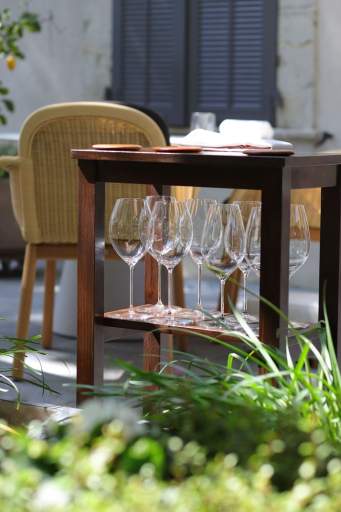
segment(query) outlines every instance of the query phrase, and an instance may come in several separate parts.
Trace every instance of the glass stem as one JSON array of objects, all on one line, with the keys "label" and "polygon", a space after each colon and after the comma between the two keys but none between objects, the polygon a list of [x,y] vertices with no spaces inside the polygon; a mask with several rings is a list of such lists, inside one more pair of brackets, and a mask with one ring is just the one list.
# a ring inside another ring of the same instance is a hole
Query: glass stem
[{"label": "glass stem", "polygon": [[133,276],[134,266],[129,266],[130,274],[130,279],[129,298],[129,309],[131,313],[133,310]]},{"label": "glass stem", "polygon": [[168,314],[171,314],[172,304],[172,276],[173,270],[172,268],[168,268]]},{"label": "glass stem", "polygon": [[202,265],[201,263],[197,265],[198,269],[197,280],[197,307],[198,309],[202,309],[201,291],[202,279]]},{"label": "glass stem", "polygon": [[246,288],[248,272],[242,272],[243,278],[243,313],[246,314],[247,314],[247,295]]},{"label": "glass stem", "polygon": [[224,294],[225,284],[225,280],[220,279],[220,291],[221,296],[220,298],[221,312],[221,316],[223,319],[225,312],[225,299]]},{"label": "glass stem", "polygon": [[160,262],[158,262],[158,296],[157,305],[159,306],[163,306],[163,305],[161,297],[161,275],[162,267]]}]

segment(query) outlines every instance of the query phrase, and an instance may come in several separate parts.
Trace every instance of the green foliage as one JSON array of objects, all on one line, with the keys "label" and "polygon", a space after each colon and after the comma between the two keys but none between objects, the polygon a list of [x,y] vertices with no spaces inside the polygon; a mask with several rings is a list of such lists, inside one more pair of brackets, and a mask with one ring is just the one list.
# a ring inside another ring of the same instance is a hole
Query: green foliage
[{"label": "green foliage", "polygon": [[[263,431],[262,441],[242,466],[236,452],[220,453],[210,458],[206,450],[193,440],[187,442],[176,436],[152,429],[119,403],[108,400],[106,404],[94,402],[68,425],[48,424],[41,431],[44,435],[37,435],[37,427],[33,438],[24,431],[0,434],[0,509],[4,512],[38,512],[49,509],[53,512],[79,512],[85,510],[93,512],[156,511],[249,512],[271,511],[281,512],[307,510],[311,512],[337,511],[341,505],[341,459],[337,457],[332,446],[327,442],[324,432],[311,425],[300,423],[287,411],[277,423],[281,431],[269,427]],[[292,482],[291,486],[280,492],[275,480],[279,466],[284,467]],[[242,417],[250,432],[253,428],[255,416],[238,414],[232,413],[232,423],[237,428]],[[286,455],[286,444],[291,450]],[[295,475],[290,477],[294,465]]]},{"label": "green foliage", "polygon": [[[162,372],[145,372],[123,362],[119,362],[129,375],[124,386],[111,384],[88,393],[103,396],[123,396],[139,407],[146,406],[152,411],[150,418],[164,426],[168,425],[177,429],[181,428],[182,437],[188,432],[203,437],[197,438],[201,444],[205,438],[215,452],[223,442],[221,431],[213,437],[211,429],[218,430],[220,424],[218,418],[227,423],[227,415],[237,407],[260,407],[265,422],[269,422],[273,414],[288,409],[295,410],[299,419],[313,418],[326,433],[332,442],[341,443],[341,379],[327,317],[324,324],[305,334],[294,331],[294,337],[288,338],[285,355],[275,348],[262,344],[241,318],[240,320],[245,329],[245,334],[230,332],[229,335],[238,338],[244,345],[240,346],[205,336],[208,341],[219,344],[227,349],[225,365],[220,365],[189,355],[181,356],[163,368]],[[202,417],[206,419],[203,423],[206,434],[199,426]],[[312,361],[316,364],[317,368],[312,368]],[[261,375],[257,371],[257,367],[262,370]],[[314,336],[314,343],[308,338]],[[255,426],[260,421],[255,418]],[[297,353],[296,359],[294,355],[295,349]]]},{"label": "green foliage", "polygon": [[[36,14],[29,12],[24,12],[16,19],[12,19],[12,15],[10,9],[7,8],[0,11],[0,58],[6,59],[7,68],[10,70],[14,70],[16,65],[16,59],[24,59],[25,56],[19,43],[27,32],[36,32],[40,31],[41,27],[38,16]],[[6,116],[3,111],[12,113],[15,108],[14,103],[8,96],[10,91],[0,79],[0,91],[2,110],[0,110],[0,124],[6,124],[7,120]]]},{"label": "green foliage", "polygon": [[[0,438],[0,510],[7,512],[38,512],[49,509],[53,512],[79,512],[85,510],[96,512],[137,511],[261,512],[294,512],[304,510],[311,512],[335,512],[341,510],[341,381],[327,317],[313,332],[304,333],[296,331],[292,326],[285,353],[263,344],[237,314],[246,334],[230,333],[241,340],[242,346],[207,337],[212,343],[218,343],[226,348],[226,363],[221,365],[187,354],[181,354],[158,372],[145,372],[126,363],[121,362],[129,377],[123,386],[110,384],[88,393],[102,395],[101,401],[91,401],[70,424],[50,424],[28,429],[36,435],[31,437],[24,431],[12,433],[3,428]],[[136,407],[129,410],[117,397],[122,397]],[[311,358],[317,363],[312,367]]]},{"label": "green foliage", "polygon": [[[8,364],[2,364],[6,360],[12,362],[14,357],[23,353],[36,356],[38,360],[40,356],[44,355],[40,348],[40,336],[36,336],[26,339],[21,339],[0,334],[0,395],[3,394],[6,398],[6,394],[9,389],[15,390],[18,406],[21,400],[20,389],[12,378],[12,368],[8,368]],[[55,392],[48,384],[45,380],[45,377],[41,367],[38,371],[26,363],[24,364],[25,372],[24,381],[34,385],[42,389],[43,392],[47,390],[55,394]],[[0,433],[4,425],[3,424],[0,417]]]}]

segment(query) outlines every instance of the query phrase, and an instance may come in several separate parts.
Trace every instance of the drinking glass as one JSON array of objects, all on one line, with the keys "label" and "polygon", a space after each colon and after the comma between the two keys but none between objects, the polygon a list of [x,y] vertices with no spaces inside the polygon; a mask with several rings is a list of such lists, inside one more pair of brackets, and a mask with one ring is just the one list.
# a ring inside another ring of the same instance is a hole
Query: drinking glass
[{"label": "drinking glass", "polygon": [[141,225],[143,218],[145,204],[143,198],[121,198],[116,201],[110,217],[109,226],[109,237],[113,248],[120,258],[128,264],[130,272],[129,303],[128,318],[136,317],[136,313],[133,306],[133,273],[136,263],[144,256],[146,249],[146,245],[140,237]]},{"label": "drinking glass", "polygon": [[157,261],[158,269],[158,299],[156,304],[152,305],[140,306],[135,309],[140,312],[156,316],[164,311],[165,307],[162,301],[161,294],[161,273],[162,265],[159,254],[153,250],[151,227],[151,223],[152,213],[155,203],[160,201],[165,204],[176,200],[174,197],[161,195],[162,196],[155,195],[145,196],[145,204],[144,219],[141,225],[141,230],[140,235],[146,246],[147,252]]},{"label": "drinking glass", "polygon": [[162,201],[156,201],[152,212],[150,229],[151,237],[150,250],[154,253],[159,261],[167,268],[168,274],[168,304],[163,314],[169,321],[175,321],[174,314],[177,310],[172,304],[172,273],[174,269],[188,252],[192,241],[193,231],[191,219],[186,203],[175,201],[164,202]]},{"label": "drinking glass", "polygon": [[[242,272],[243,280],[243,301],[242,314],[244,319],[248,322],[255,322],[256,318],[248,313],[247,302],[247,293],[246,289],[247,283],[247,279],[251,269],[251,266],[247,258],[245,253],[242,261],[239,266],[240,271]],[[253,208],[261,207],[261,201],[235,201],[232,203],[239,206],[241,213],[245,230],[246,230],[249,218]]]},{"label": "drinking glass", "polygon": [[[290,239],[289,252],[289,279],[302,267],[308,258],[310,247],[310,235],[309,226],[304,205],[298,204],[292,204],[290,210],[290,230],[289,235]],[[251,212],[246,232],[246,256],[252,269],[259,275],[261,264],[260,254],[261,248],[261,207],[254,207]]]},{"label": "drinking glass", "polygon": [[224,290],[226,281],[240,264],[244,256],[245,248],[245,234],[242,217],[239,207],[233,204],[217,204],[210,207],[203,231],[202,242],[202,253],[209,269],[215,273],[220,282],[221,300],[219,318],[228,326],[233,326],[233,323],[228,321],[225,317]]},{"label": "drinking glass", "polygon": [[202,295],[201,291],[202,277],[202,266],[204,261],[204,257],[202,253],[202,236],[205,223],[209,210],[212,205],[217,205],[217,200],[195,198],[197,199],[189,199],[187,202],[188,209],[191,217],[193,228],[193,238],[189,253],[190,253],[192,259],[197,266],[197,309],[202,311]]},{"label": "drinking glass", "polygon": [[191,114],[191,118],[190,129],[191,131],[195,129],[203,129],[212,131],[216,131],[217,130],[216,121],[216,114],[212,112],[194,112]]}]

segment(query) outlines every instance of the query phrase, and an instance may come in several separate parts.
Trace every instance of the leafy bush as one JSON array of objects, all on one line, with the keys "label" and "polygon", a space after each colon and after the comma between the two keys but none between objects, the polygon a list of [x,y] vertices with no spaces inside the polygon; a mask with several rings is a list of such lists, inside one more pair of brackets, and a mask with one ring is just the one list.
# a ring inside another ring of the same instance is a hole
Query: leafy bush
[{"label": "leafy bush", "polygon": [[[0,509],[5,512],[38,512],[48,509],[52,512],[78,512],[84,510],[91,512],[120,511],[212,511],[256,512],[261,511],[337,511],[341,505],[341,459],[335,456],[334,449],[326,440],[323,431],[311,426],[292,423],[288,430],[284,428],[285,414],[281,422],[284,442],[272,431],[263,432],[263,441],[242,468],[239,464],[237,453],[218,454],[209,460],[207,451],[194,441],[185,442],[178,437],[159,432],[140,420],[136,413],[117,403],[108,401],[103,403],[93,403],[69,425],[48,424],[43,428],[38,424],[30,425],[31,437],[25,432],[5,433],[0,436]],[[293,459],[299,461],[293,485],[284,492],[279,492],[273,484],[273,478],[280,464],[290,474]],[[287,441],[292,445],[289,459],[285,454]],[[248,430],[252,430],[254,416],[249,418]],[[233,420],[238,427],[238,414]],[[293,420],[292,416],[287,418],[289,425]]]}]

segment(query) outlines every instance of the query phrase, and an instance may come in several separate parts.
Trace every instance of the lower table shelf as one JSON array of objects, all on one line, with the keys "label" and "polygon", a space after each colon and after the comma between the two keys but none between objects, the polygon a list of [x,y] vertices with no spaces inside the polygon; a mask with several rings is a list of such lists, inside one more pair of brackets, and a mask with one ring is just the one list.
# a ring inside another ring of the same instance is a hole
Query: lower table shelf
[{"label": "lower table shelf", "polygon": [[[149,332],[154,331],[159,331],[166,334],[172,334],[188,336],[192,333],[196,335],[211,336],[219,337],[219,339],[228,339],[237,342],[240,340],[240,336],[245,335],[244,329],[237,323],[234,327],[219,325],[217,320],[215,325],[203,326],[202,320],[196,321],[182,325],[182,324],[162,317],[156,318],[146,318],[142,319],[138,316],[135,318],[129,318],[129,308],[107,312],[103,315],[98,315],[95,320],[104,326],[108,326]],[[312,325],[294,322],[293,326],[300,331],[315,328]],[[255,322],[249,325],[253,332],[258,336],[259,328],[258,323]]]},{"label": "lower table shelf", "polygon": [[[135,319],[129,317],[129,308],[107,312],[102,316],[97,316],[97,321],[103,325],[107,326],[138,330],[143,331],[149,331],[158,330],[166,334],[188,335],[192,332],[196,334],[210,335],[229,337],[233,337],[232,332],[243,334],[243,329],[238,325],[234,328],[219,326],[217,321],[216,325],[203,326],[202,319],[192,322],[181,320],[174,321],[162,317],[156,318],[142,318],[137,315]],[[256,334],[258,333],[258,324],[253,324],[252,327]],[[231,336],[228,336],[227,331]]]}]

